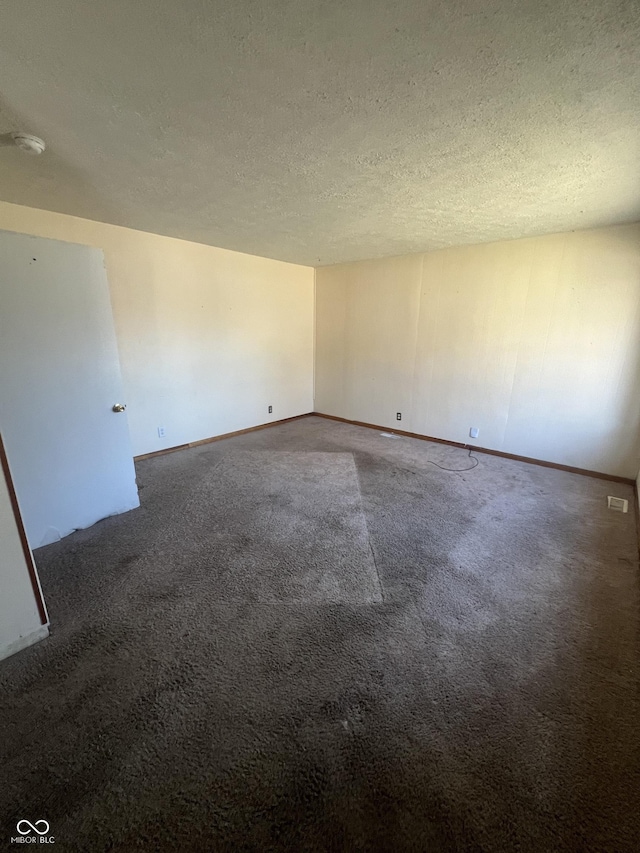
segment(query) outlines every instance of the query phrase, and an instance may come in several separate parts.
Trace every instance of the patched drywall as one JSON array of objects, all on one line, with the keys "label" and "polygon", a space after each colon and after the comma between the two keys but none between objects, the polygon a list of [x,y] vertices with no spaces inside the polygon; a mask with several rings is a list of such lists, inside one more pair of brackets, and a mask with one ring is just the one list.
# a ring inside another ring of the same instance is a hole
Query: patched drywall
[{"label": "patched drywall", "polygon": [[[581,468],[634,478],[640,462],[640,224],[450,249],[419,255],[327,267],[316,270],[316,411]],[[476,442],[468,437],[472,425],[481,431]]]},{"label": "patched drywall", "polygon": [[640,219],[637,177],[640,164],[637,117],[640,83],[640,14],[637,0],[469,0],[426,2],[419,0],[379,0],[203,3],[199,0],[85,4],[70,0],[49,0],[45,3],[5,2],[0,37],[0,134],[19,128],[44,136],[49,146],[42,158],[27,157],[14,149],[0,149],[0,197],[4,200],[309,265],[403,254],[447,246],[587,228]]},{"label": "patched drywall", "polygon": [[[103,248],[111,298],[133,451],[137,455],[309,412],[313,407],[313,317],[314,269],[0,202],[0,228]],[[163,437],[158,436],[158,426],[166,429]]]}]

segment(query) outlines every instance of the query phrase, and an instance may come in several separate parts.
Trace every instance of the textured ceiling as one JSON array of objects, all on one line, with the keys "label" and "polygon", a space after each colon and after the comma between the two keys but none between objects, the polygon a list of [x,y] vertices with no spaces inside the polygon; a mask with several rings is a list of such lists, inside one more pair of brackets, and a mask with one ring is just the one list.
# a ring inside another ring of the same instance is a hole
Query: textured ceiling
[{"label": "textured ceiling", "polygon": [[351,0],[102,0],[3,0],[0,21],[0,134],[20,128],[44,137],[49,147],[40,159],[0,147],[0,199],[267,256],[314,265],[419,251],[431,248],[597,226],[640,219],[640,3],[636,0]]}]

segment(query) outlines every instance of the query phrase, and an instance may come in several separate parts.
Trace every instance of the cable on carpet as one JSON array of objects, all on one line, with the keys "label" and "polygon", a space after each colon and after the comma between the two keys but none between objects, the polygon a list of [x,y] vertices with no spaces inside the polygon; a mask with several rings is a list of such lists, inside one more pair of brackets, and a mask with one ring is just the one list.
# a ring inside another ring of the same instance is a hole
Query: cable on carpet
[{"label": "cable on carpet", "polygon": [[[454,472],[461,472],[470,471],[476,468],[479,463],[479,459],[472,455],[472,448],[469,448],[468,457],[476,463],[466,468],[457,469],[445,467],[437,463],[430,460],[427,460],[428,463],[433,465],[445,471]],[[466,444],[465,447],[466,450]]]},{"label": "cable on carpet", "polygon": [[[472,448],[469,447],[468,456],[475,464],[472,465],[465,468],[451,468],[443,466],[431,460],[425,460],[430,464],[432,464],[442,470],[449,472],[463,472],[470,471],[476,468],[479,463],[479,459],[472,455]],[[384,437],[396,439],[400,438],[402,436],[387,432],[381,432],[380,435]],[[466,449],[469,445],[462,446]]]}]

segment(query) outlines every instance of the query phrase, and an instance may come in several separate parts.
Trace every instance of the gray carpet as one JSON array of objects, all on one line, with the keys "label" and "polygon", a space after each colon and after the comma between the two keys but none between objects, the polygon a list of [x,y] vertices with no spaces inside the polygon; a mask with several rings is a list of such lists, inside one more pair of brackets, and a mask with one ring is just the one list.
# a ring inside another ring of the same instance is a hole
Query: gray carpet
[{"label": "gray carpet", "polygon": [[52,638],[0,664],[0,843],[9,845],[17,819],[49,820],[58,851],[134,851],[637,851],[640,847],[640,638],[638,553],[634,517],[606,510],[607,493],[632,498],[631,488],[481,454],[479,467],[463,474],[440,471],[427,460],[462,468],[469,461],[461,450],[310,418],[139,463],[142,507],[40,550],[36,555],[52,621]]}]

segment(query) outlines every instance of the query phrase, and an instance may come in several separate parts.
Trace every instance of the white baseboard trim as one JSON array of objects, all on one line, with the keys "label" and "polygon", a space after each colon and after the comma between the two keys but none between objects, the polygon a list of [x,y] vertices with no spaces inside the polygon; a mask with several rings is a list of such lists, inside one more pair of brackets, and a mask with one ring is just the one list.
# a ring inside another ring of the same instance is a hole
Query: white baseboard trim
[{"label": "white baseboard trim", "polygon": [[0,661],[48,637],[49,635],[49,629],[48,625],[43,625],[31,633],[16,640],[4,646],[0,647]]}]

